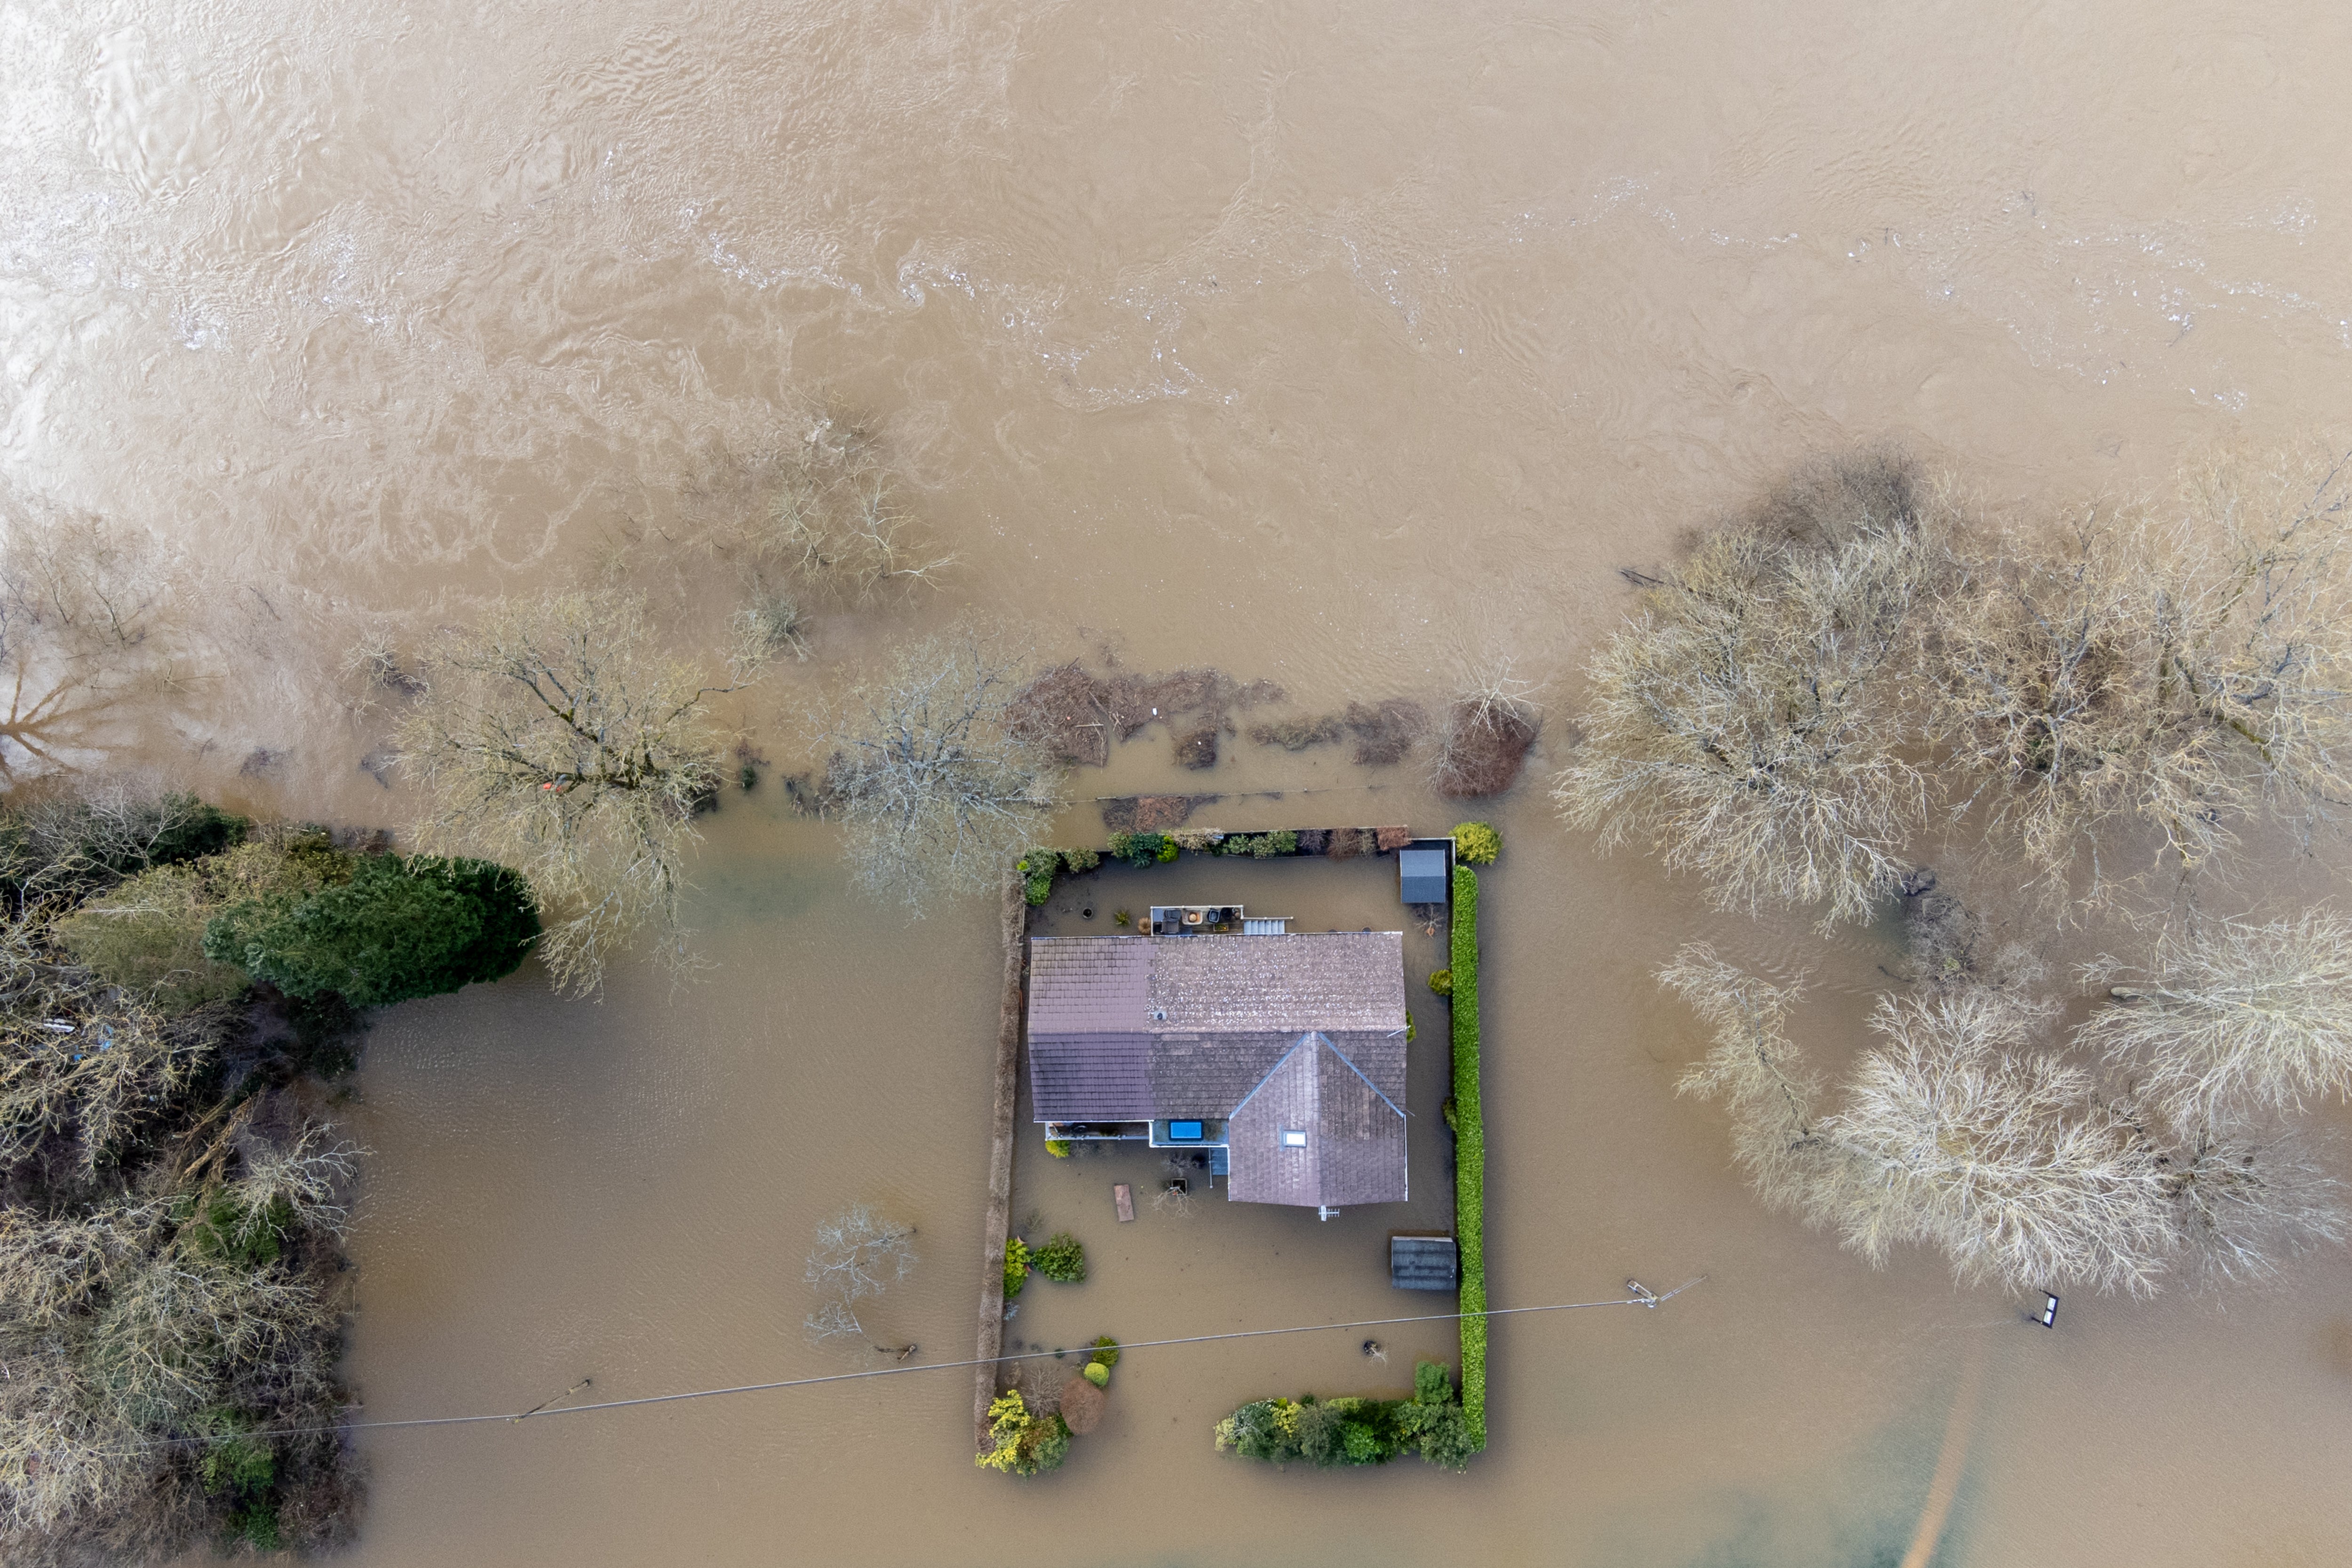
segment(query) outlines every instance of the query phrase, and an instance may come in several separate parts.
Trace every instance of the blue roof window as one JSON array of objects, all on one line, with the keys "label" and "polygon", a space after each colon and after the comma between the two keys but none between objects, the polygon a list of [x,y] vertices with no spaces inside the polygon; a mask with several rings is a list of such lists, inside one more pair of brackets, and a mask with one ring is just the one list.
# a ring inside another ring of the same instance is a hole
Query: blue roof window
[{"label": "blue roof window", "polygon": [[1171,1121],[1169,1124],[1168,1137],[1171,1142],[1200,1142],[1204,1137],[1204,1126],[1202,1121]]}]

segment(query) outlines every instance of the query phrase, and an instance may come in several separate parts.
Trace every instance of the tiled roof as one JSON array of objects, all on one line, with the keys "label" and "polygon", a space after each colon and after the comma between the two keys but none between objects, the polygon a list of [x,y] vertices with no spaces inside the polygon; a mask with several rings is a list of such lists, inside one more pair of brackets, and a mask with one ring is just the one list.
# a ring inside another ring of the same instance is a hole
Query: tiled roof
[{"label": "tiled roof", "polygon": [[1033,941],[1029,1003],[1030,1034],[1145,1030],[1153,963],[1152,939],[1040,939]]},{"label": "tiled roof", "polygon": [[1195,1114],[1187,1108],[1166,1112],[1157,1108],[1152,1081],[1152,1036],[1132,1033],[1063,1033],[1031,1037],[1029,1054],[1034,1114],[1038,1121],[1149,1121],[1169,1114]]},{"label": "tiled roof", "polygon": [[1152,946],[1150,999],[1157,1027],[1176,1031],[1259,1033],[1404,1027],[1405,1016],[1401,932],[1365,931],[1141,939]]},{"label": "tiled roof", "polygon": [[[1401,1202],[1407,1198],[1405,1118],[1400,1107],[1391,1103],[1319,1033],[1305,1035],[1228,1121],[1229,1197],[1237,1201],[1307,1205]],[[1285,1132],[1304,1137],[1295,1144],[1285,1140]]]},{"label": "tiled roof", "polygon": [[[1029,998],[1031,1088],[1035,1118],[1049,1121],[1233,1119],[1231,1196],[1239,1200],[1310,1205],[1402,1201],[1405,1188],[1405,1009],[1401,932],[1341,932],[1230,937],[1035,939]],[[1278,1146],[1282,1127],[1308,1132],[1307,1154]]]}]

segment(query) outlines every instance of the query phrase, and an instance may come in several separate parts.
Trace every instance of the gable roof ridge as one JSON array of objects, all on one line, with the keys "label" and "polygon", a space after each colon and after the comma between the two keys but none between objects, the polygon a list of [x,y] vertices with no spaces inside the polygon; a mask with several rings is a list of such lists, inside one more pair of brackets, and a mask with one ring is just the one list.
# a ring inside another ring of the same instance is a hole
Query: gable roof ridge
[{"label": "gable roof ridge", "polygon": [[1308,1045],[1317,1036],[1318,1032],[1308,1031],[1303,1035],[1270,1066],[1255,1086],[1227,1114],[1227,1120],[1236,1117],[1246,1105],[1302,1047]]},{"label": "gable roof ridge", "polygon": [[1328,1036],[1317,1030],[1314,1034],[1329,1052],[1367,1085],[1379,1099],[1402,1118],[1406,1118],[1406,1113],[1391,1100]]}]

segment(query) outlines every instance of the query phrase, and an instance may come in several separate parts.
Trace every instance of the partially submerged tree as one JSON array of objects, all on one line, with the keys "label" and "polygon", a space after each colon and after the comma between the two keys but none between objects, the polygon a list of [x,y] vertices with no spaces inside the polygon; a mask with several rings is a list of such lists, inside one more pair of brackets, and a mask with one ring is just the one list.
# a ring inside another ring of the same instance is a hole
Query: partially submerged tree
[{"label": "partially submerged tree", "polygon": [[858,885],[919,915],[934,898],[999,888],[1023,849],[1042,839],[1045,822],[1063,805],[1061,772],[1047,752],[1015,729],[1008,710],[1026,678],[1026,649],[1013,640],[968,623],[901,649],[881,672],[856,685],[814,721],[814,740],[829,753],[825,780],[828,796],[846,828],[846,847]]},{"label": "partially submerged tree", "polygon": [[1774,985],[1723,960],[1709,943],[1685,945],[1656,977],[1692,1006],[1714,1034],[1710,1051],[1678,1079],[1675,1092],[1725,1102],[1732,1114],[1735,1162],[1747,1171],[1769,1204],[1803,1205],[1815,1169],[1824,1158],[1835,1158],[1814,1127],[1821,1084],[1786,1033],[1787,1015],[1801,994],[1801,984]]},{"label": "partially submerged tree", "polygon": [[1927,816],[1930,783],[1906,742],[1910,679],[1921,615],[1940,567],[1934,511],[1909,483],[1831,487],[1821,505],[1790,506],[1714,533],[1642,593],[1642,614],[1593,659],[1583,740],[1554,789],[1554,801],[1571,826],[1599,829],[1603,847],[1636,840],[1662,853],[1670,868],[1699,874],[1717,907],[1752,910],[1769,902],[1823,903],[1828,920],[1858,920],[1905,869],[1898,852]]},{"label": "partially submerged tree", "polygon": [[153,537],[102,519],[45,507],[0,483],[0,690],[7,710],[0,717],[0,774],[58,767],[92,746],[121,694],[168,666],[172,658],[169,608],[174,573]]},{"label": "partially submerged tree", "polygon": [[2191,869],[2236,845],[2240,826],[2268,809],[2307,822],[2352,788],[2352,472],[2338,456],[2317,465],[2226,466],[2207,476],[2177,513],[2089,514],[2069,529],[2040,535],[2022,529],[1971,542],[1954,570],[1968,587],[1941,600],[1925,669],[1935,693],[1925,731],[1989,804],[1990,829],[2064,898],[2086,858],[2094,873],[2081,895],[2095,900],[2111,889],[2100,855],[2100,836],[2128,824],[2153,828],[2157,844]]},{"label": "partially submerged tree", "polygon": [[547,927],[539,950],[558,986],[593,991],[619,942],[650,923],[669,963],[688,963],[679,917],[694,811],[719,787],[718,737],[709,722],[709,699],[736,687],[706,685],[693,667],[660,653],[640,605],[618,595],[556,594],[526,604],[503,603],[472,631],[456,635],[433,650],[423,672],[426,690],[398,731],[403,763],[417,771],[434,802],[417,834],[425,846],[472,850],[520,869],[537,891]]},{"label": "partially submerged tree", "polygon": [[1769,1204],[1793,1210],[1877,1265],[1901,1245],[1930,1245],[1946,1255],[1962,1283],[1997,1282],[2010,1289],[2084,1287],[2148,1295],[2184,1254],[2210,1276],[2235,1279],[2272,1274],[2282,1258],[2346,1234],[2337,1189],[2287,1132],[2221,1119],[2177,1137],[2149,1124],[2136,1100],[2039,1044],[2053,1011],[2010,990],[1958,989],[1881,1000],[1871,1023],[1885,1043],[1862,1056],[1827,1114],[1815,1111],[1821,1087],[1785,1031],[1794,989],[1763,983],[1695,944],[1659,974],[1712,1026],[1716,1043],[1680,1087],[1727,1104],[1737,1158]]},{"label": "partially submerged tree", "polygon": [[2032,1046],[2048,1016],[2006,994],[1978,993],[1922,999],[1883,998],[1871,1023],[1887,1042],[1861,1059],[1839,1112],[1825,1120],[1822,1131],[1850,1156],[1830,1219],[1847,1246],[1882,1265],[1897,1244],[1926,1244],[1943,1250],[1964,1285],[1995,1280],[2017,1290],[2044,1283],[2151,1294],[2173,1239],[2154,1150],[2140,1135],[2126,1106],[2102,1098],[2092,1075]]},{"label": "partially submerged tree", "polygon": [[710,460],[687,489],[686,508],[712,544],[745,562],[752,578],[755,601],[783,602],[784,616],[762,615],[770,626],[796,626],[801,598],[864,605],[895,589],[936,584],[954,559],[929,544],[904,500],[898,479],[874,435],[845,421],[818,416],[800,437]]},{"label": "partially submerged tree", "polygon": [[2352,924],[2332,913],[2310,912],[2298,919],[2263,922],[2202,920],[2158,945],[2146,980],[2125,984],[2129,970],[2116,959],[2103,956],[2080,971],[2084,984],[2108,986],[2111,1005],[2095,1010],[2079,1037],[2115,1065],[2137,1074],[2140,1093],[2181,1126],[2200,1128],[2245,1107],[2259,1111],[2301,1110],[2309,1100],[2352,1096]]},{"label": "partially submerged tree", "polygon": [[872,1341],[859,1316],[858,1303],[880,1295],[888,1284],[904,1280],[914,1268],[914,1227],[883,1218],[871,1205],[859,1204],[816,1227],[817,1244],[806,1261],[806,1278],[820,1301],[804,1324],[812,1339],[819,1342],[846,1339],[863,1342],[875,1351],[910,1354],[915,1346],[883,1346]]}]

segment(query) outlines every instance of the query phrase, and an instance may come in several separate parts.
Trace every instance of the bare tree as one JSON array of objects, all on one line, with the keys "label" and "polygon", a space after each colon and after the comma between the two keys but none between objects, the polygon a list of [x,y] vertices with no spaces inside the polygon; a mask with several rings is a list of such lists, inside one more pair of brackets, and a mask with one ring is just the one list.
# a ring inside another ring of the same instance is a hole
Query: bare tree
[{"label": "bare tree", "polygon": [[644,924],[658,931],[660,957],[676,966],[689,964],[679,913],[695,809],[719,784],[718,738],[709,720],[709,699],[737,687],[707,685],[693,667],[660,653],[639,603],[624,596],[570,593],[497,607],[475,631],[454,635],[432,651],[424,669],[425,693],[398,731],[403,763],[415,769],[433,797],[433,809],[416,826],[420,843],[487,856],[519,868],[540,896],[546,930],[539,949],[559,987],[593,992],[618,942]]},{"label": "bare tree", "polygon": [[1678,1079],[1676,1092],[1725,1102],[1732,1117],[1735,1162],[1747,1171],[1768,1205],[1808,1210],[1821,1181],[1821,1167],[1837,1155],[1817,1131],[1815,1109],[1822,1085],[1787,1034],[1787,1013],[1801,996],[1801,984],[1773,985],[1727,962],[1707,943],[1686,944],[1657,977],[1688,1003],[1715,1034],[1711,1050]]},{"label": "bare tree", "polygon": [[0,773],[66,765],[96,744],[121,696],[171,667],[173,656],[171,590],[176,573],[156,539],[138,530],[39,504],[0,485],[0,683],[7,710],[0,718]]},{"label": "bare tree", "polygon": [[846,830],[846,848],[860,886],[919,915],[934,897],[997,889],[1022,849],[1040,840],[1045,823],[1063,804],[1060,770],[1045,752],[1016,733],[1007,710],[1024,684],[1027,649],[1014,640],[968,622],[902,649],[879,674],[857,685],[813,721],[814,740],[830,754],[825,783]]},{"label": "bare tree", "polygon": [[816,1227],[817,1245],[807,1259],[805,1277],[821,1301],[804,1324],[812,1339],[819,1342],[839,1339],[863,1340],[873,1350],[910,1353],[914,1346],[882,1346],[872,1342],[858,1315],[857,1303],[880,1295],[888,1284],[904,1280],[914,1268],[914,1227],[883,1218],[868,1205],[859,1204]]},{"label": "bare tree", "polygon": [[1872,1025],[1885,1043],[1862,1056],[1827,1115],[1813,1110],[1821,1089],[1786,1035],[1785,1017],[1797,992],[1756,979],[1696,944],[1660,973],[1663,982],[1686,998],[1716,1034],[1710,1053],[1685,1074],[1680,1089],[1727,1103],[1736,1156],[1769,1205],[1793,1210],[1877,1266],[1901,1245],[1927,1245],[1944,1252],[1962,1283],[1996,1282],[2013,1289],[2070,1285],[2148,1295],[2184,1254],[2211,1280],[2269,1277],[2282,1258],[2346,1235],[2338,1188],[2291,1134],[2221,1120],[2176,1139],[2150,1128],[2137,1101],[2039,1045],[2054,1011],[2011,990],[1950,989],[1879,1002]]},{"label": "bare tree", "polygon": [[1603,847],[1637,840],[1662,853],[1670,868],[1701,874],[1717,906],[1751,910],[1770,902],[1825,902],[1827,920],[1858,920],[1905,869],[1897,852],[1927,818],[1930,787],[1909,741],[1908,691],[1921,604],[1943,557],[1934,544],[1937,515],[1904,486],[1885,496],[1858,491],[1851,506],[1806,511],[1801,529],[1774,515],[1718,531],[1642,594],[1642,614],[1592,660],[1583,739],[1553,791],[1555,803],[1571,826],[1599,829]]},{"label": "bare tree", "polygon": [[783,455],[774,466],[773,486],[752,538],[761,557],[779,562],[803,583],[863,604],[888,586],[934,583],[954,558],[932,552],[917,542],[911,518],[902,503],[894,477],[869,434],[826,420],[816,425],[797,451]]},{"label": "bare tree", "polygon": [[896,589],[936,584],[954,559],[930,546],[904,501],[899,482],[876,436],[844,419],[821,415],[797,437],[709,459],[686,487],[686,516],[702,542],[747,566],[759,595],[866,605]]},{"label": "bare tree", "polygon": [[2157,1152],[2140,1134],[2127,1105],[2103,1099],[2091,1075],[2031,1046],[2050,1015],[2005,994],[1976,993],[1922,999],[1882,998],[1872,1025],[1888,1043],[1863,1057],[1840,1110],[1823,1121],[1823,1131],[1853,1157],[1833,1221],[1846,1246],[1882,1264],[1895,1245],[1916,1242],[1942,1249],[1964,1285],[1993,1280],[2015,1289],[2068,1284],[2151,1295],[2173,1240]]},{"label": "bare tree", "polygon": [[2084,895],[2095,900],[2112,889],[2099,854],[2100,835],[2127,822],[2154,827],[2159,846],[2192,868],[2236,845],[2238,826],[2268,808],[2307,821],[2346,795],[2352,741],[2352,458],[2221,466],[2204,476],[2178,511],[2088,515],[2067,530],[1972,542],[1953,570],[1966,586],[1941,598],[1927,668],[1934,695],[1926,731],[1990,802],[1990,825],[2063,899],[2081,859],[2094,870]]},{"label": "bare tree", "polygon": [[2276,1124],[2223,1123],[2200,1128],[2157,1158],[2177,1242],[2196,1260],[2205,1283],[2266,1281],[2278,1276],[2283,1261],[2347,1238],[2347,1216],[2342,1205],[2343,1184],[2327,1174],[2305,1139]]},{"label": "bare tree", "polygon": [[2110,1005],[2095,1010],[2082,1026],[2080,1040],[2138,1079],[2140,1093],[2182,1127],[2198,1128],[2242,1114],[2302,1110],[2309,1099],[2352,1095],[2352,921],[2315,910],[2296,919],[2259,923],[2203,919],[2159,944],[2143,984],[2117,984],[2129,972],[2118,960],[2104,955],[2078,971],[2084,984],[2109,986]]},{"label": "bare tree", "polygon": [[100,985],[83,970],[58,962],[37,921],[21,920],[0,925],[0,1174],[29,1159],[59,1135],[71,1136],[75,1168],[85,1180],[93,1177],[121,1143],[194,1080],[216,1047],[217,1018],[205,1014],[168,1022],[140,1002]]},{"label": "bare tree", "polygon": [[239,1147],[241,1173],[224,1189],[241,1216],[237,1240],[250,1239],[272,1214],[299,1211],[310,1226],[329,1235],[342,1236],[349,1217],[347,1208],[336,1201],[356,1174],[357,1160],[366,1152],[339,1137],[331,1125],[306,1120],[289,1140],[250,1137]]}]

